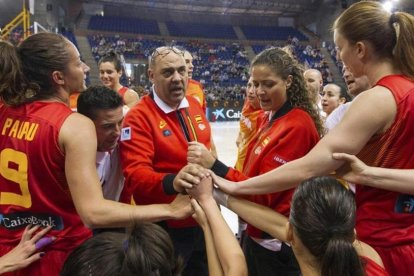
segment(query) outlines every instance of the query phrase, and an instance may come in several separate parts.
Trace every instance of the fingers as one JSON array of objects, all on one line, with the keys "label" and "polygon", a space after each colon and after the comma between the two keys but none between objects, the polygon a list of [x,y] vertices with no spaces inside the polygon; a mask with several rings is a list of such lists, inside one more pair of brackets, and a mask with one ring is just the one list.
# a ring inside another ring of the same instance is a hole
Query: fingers
[{"label": "fingers", "polygon": [[23,268],[26,267],[32,263],[42,258],[45,254],[44,252],[39,252],[37,253],[32,255],[24,260],[19,264],[19,268]]},{"label": "fingers", "polygon": [[40,238],[35,244],[36,251],[37,250],[39,250],[44,247],[52,243],[55,239],[54,237],[42,237],[44,238]]},{"label": "fingers", "polygon": [[337,160],[341,160],[349,162],[353,162],[357,160],[357,158],[353,155],[352,155],[345,153],[333,153],[333,158]]},{"label": "fingers", "polygon": [[201,207],[198,203],[193,197],[190,201],[193,209],[195,210],[193,211],[198,211],[202,208]]},{"label": "fingers", "polygon": [[49,227],[44,228],[33,236],[33,240],[36,241],[40,239],[42,237],[48,232],[52,229],[52,226],[47,226]]},{"label": "fingers", "polygon": [[27,225],[22,235],[22,239],[20,240],[25,241],[30,240],[33,234],[34,233],[41,227],[38,225],[33,226],[32,224],[28,225]]}]

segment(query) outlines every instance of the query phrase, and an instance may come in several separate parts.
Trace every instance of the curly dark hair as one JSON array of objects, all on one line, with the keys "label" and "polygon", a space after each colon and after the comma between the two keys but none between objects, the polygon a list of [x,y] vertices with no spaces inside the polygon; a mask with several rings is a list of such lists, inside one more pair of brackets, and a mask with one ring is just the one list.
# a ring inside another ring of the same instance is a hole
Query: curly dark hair
[{"label": "curly dark hair", "polygon": [[320,136],[324,136],[325,130],[321,119],[319,113],[309,98],[309,94],[306,88],[305,81],[303,76],[304,68],[284,49],[277,47],[273,47],[264,50],[254,58],[251,64],[251,68],[258,65],[264,65],[268,66],[280,77],[285,81],[291,74],[292,78],[292,83],[287,90],[287,98],[292,107],[296,107],[302,109],[310,115]]}]

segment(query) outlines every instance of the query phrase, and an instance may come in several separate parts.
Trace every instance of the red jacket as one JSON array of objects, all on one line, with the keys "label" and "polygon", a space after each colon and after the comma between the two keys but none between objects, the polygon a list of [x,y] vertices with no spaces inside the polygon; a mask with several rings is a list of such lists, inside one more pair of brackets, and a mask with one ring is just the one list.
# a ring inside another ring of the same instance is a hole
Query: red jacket
[{"label": "red jacket", "polygon": [[[243,173],[231,168],[227,168],[227,172],[216,163],[212,169],[220,175],[225,174],[225,178],[234,181],[241,181],[245,179],[263,174],[280,166],[288,162],[302,157],[308,153],[316,144],[319,140],[319,136],[312,118],[304,111],[298,108],[292,108],[271,123],[267,122],[263,123],[261,128],[250,143],[247,153]],[[269,207],[286,216],[289,216],[290,204],[294,189],[290,189],[285,191],[270,194],[260,195],[251,195],[246,198],[253,202]],[[258,238],[269,238],[261,230],[257,229],[249,224],[247,230],[249,235]]]},{"label": "red jacket", "polygon": [[[121,196],[121,201],[131,203],[131,194],[134,202],[138,204],[170,203],[176,197],[172,184],[174,177],[187,163],[187,152],[188,144],[178,120],[176,112],[165,114],[157,105],[150,95],[143,97],[141,101],[128,112],[124,121],[120,144],[122,165],[125,178],[125,186]],[[190,108],[186,108],[188,117],[184,109],[179,110],[184,118],[189,131],[191,140],[197,140],[210,148],[211,129],[203,111],[195,99],[187,96]],[[198,225],[192,218],[179,221],[168,221],[168,225],[172,227],[184,227]],[[129,131],[130,139],[124,139],[125,131]]]}]

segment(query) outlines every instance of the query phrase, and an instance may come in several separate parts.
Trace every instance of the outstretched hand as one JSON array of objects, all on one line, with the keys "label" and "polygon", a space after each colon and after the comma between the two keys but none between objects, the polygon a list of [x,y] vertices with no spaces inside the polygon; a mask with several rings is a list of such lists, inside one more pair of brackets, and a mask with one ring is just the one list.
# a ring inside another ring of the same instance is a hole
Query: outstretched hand
[{"label": "outstretched hand", "polygon": [[218,176],[212,172],[210,172],[210,174],[213,180],[214,186],[215,187],[219,188],[222,191],[227,194],[233,195],[237,193],[237,182],[234,182],[230,181]]},{"label": "outstretched hand", "polygon": [[170,208],[172,209],[173,217],[176,219],[184,219],[188,217],[192,214],[193,211],[190,202],[190,198],[188,195],[184,195],[178,194],[174,200],[170,203]]},{"label": "outstretched hand", "polygon": [[[40,226],[36,226],[28,225],[23,232],[22,237],[19,244],[9,252],[0,258],[0,274],[2,273],[9,272],[21,269],[40,259],[46,253],[38,251],[54,241],[56,237],[46,237],[42,238],[47,232],[51,230],[50,226],[43,229],[39,231]],[[38,232],[35,234],[36,230]]]},{"label": "outstretched hand", "polygon": [[345,164],[336,171],[336,174],[343,179],[349,182],[356,183],[363,183],[364,176],[366,175],[366,171],[371,167],[368,166],[359,159],[356,156],[344,153],[333,153],[333,158],[337,160],[340,160],[348,162],[348,164]]}]

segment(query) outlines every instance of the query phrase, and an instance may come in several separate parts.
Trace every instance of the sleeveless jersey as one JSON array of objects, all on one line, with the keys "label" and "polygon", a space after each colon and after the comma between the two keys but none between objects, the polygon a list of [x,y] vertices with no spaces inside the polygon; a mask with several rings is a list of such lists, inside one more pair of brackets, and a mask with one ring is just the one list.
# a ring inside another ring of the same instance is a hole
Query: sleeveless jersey
[{"label": "sleeveless jersey", "polygon": [[85,227],[77,213],[71,197],[65,175],[65,157],[58,144],[58,137],[60,129],[63,123],[72,112],[69,107],[62,103],[38,102],[33,102],[16,107],[0,106],[0,228],[0,255],[5,253],[5,249],[18,244],[25,226],[29,224],[41,225],[45,227],[51,225],[52,229],[47,235],[53,236],[57,238],[51,245],[46,248],[46,252],[53,250],[68,253],[76,247],[91,235],[90,229]]},{"label": "sleeveless jersey", "polygon": [[[356,195],[357,211],[357,231],[359,239],[375,247],[384,247],[406,245],[414,243],[414,195],[406,195],[396,192],[388,191],[361,185],[357,185]],[[391,75],[385,77],[378,81],[377,85],[383,86],[389,89],[393,95],[397,106],[397,112],[395,120],[389,129],[385,133],[373,136],[370,140],[357,156],[369,166],[400,169],[414,169],[414,128],[413,124],[414,120],[414,82],[401,75]]]},{"label": "sleeveless jersey", "polygon": [[130,89],[127,87],[123,87],[125,86],[121,87],[118,91],[119,95],[122,97],[124,105],[125,105],[124,94],[125,96],[125,93]]}]

